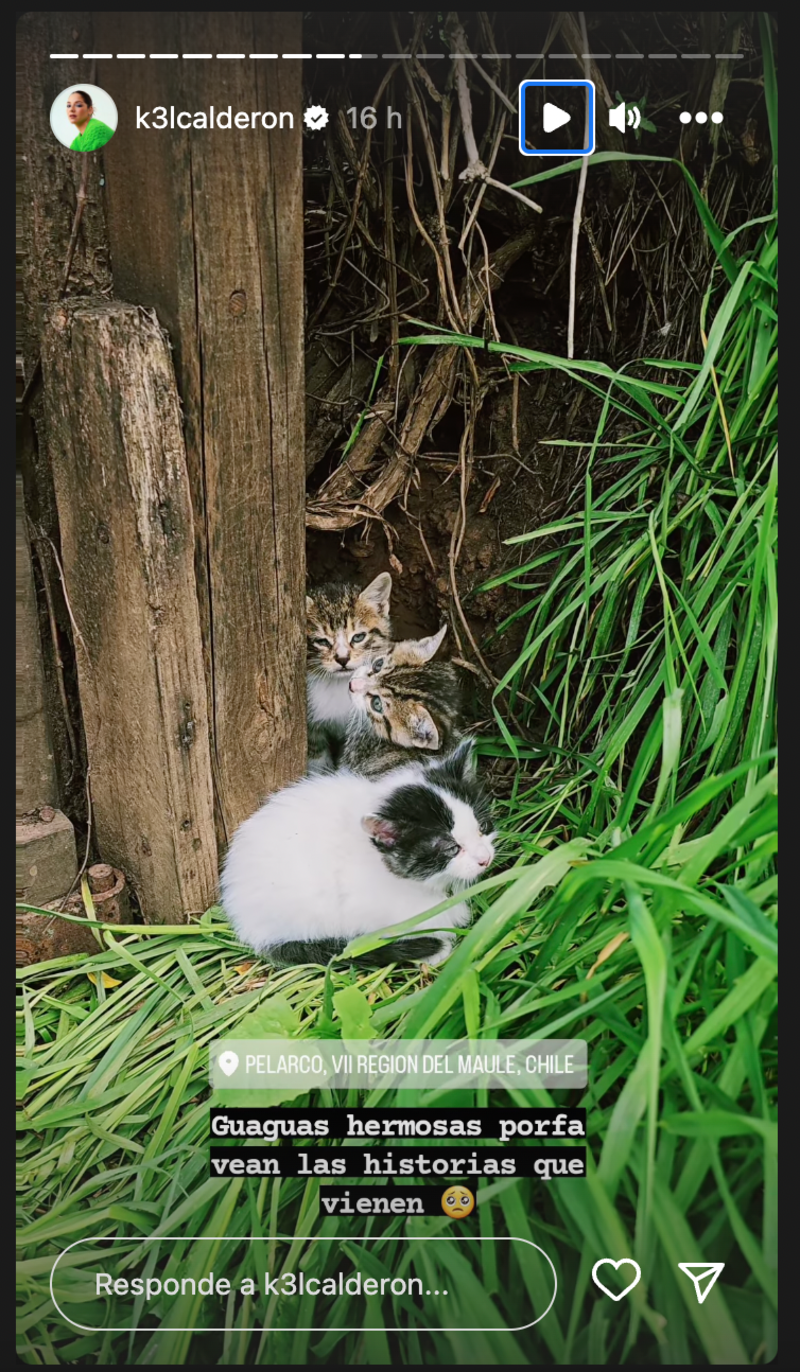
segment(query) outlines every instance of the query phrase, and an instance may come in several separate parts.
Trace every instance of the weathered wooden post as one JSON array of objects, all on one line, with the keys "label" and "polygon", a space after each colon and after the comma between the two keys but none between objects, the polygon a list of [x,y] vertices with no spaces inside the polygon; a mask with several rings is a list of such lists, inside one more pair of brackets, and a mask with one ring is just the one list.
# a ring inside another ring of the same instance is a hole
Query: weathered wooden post
[{"label": "weathered wooden post", "polygon": [[[171,340],[184,412],[186,447],[197,533],[196,568],[204,628],[217,810],[223,840],[274,789],[301,774],[305,756],[304,626],[305,526],[303,325],[302,96],[300,61],[245,60],[99,63],[97,79],[112,89],[120,111],[119,131],[106,149],[109,235],[117,294],[155,309]],[[97,51],[284,53],[302,51],[300,13],[150,13],[94,16]],[[248,127],[171,129],[136,128],[135,113],[159,107],[208,115],[211,108],[260,114]]]},{"label": "weathered wooden post", "polygon": [[59,515],[63,566],[77,629],[76,648],[82,709],[90,760],[95,823],[103,858],[130,874],[146,914],[154,920],[178,921],[189,911],[201,911],[214,899],[217,871],[208,722],[199,611],[194,584],[194,531],[178,399],[168,344],[153,314],[130,304],[76,302],[55,307],[42,332],[45,413]]},{"label": "weathered wooden post", "polygon": [[[27,288],[30,376],[42,356],[43,398],[35,418],[44,467],[55,479],[65,583],[71,604],[97,841],[103,858],[130,875],[147,919],[176,920],[208,904],[216,894],[217,845],[268,793],[301,773],[305,758],[302,182],[300,65],[294,62],[173,63],[98,61],[91,76],[79,62],[51,63],[50,51],[300,51],[300,14],[58,14],[25,16],[30,31],[24,72],[30,106],[26,126],[32,204]],[[78,159],[55,142],[48,123],[51,101],[70,81],[90,80],[110,91],[119,109],[119,131],[102,152],[90,155],[88,196],[66,299],[62,301],[58,267],[66,255],[77,189]],[[263,113],[249,128],[136,129],[136,106],[199,110],[222,107]]]},{"label": "weathered wooden post", "polygon": [[[22,900],[38,905],[68,892],[77,871],[73,828],[59,807],[68,798],[61,793],[71,769],[79,774],[72,779],[80,795],[85,787],[76,756],[69,751],[55,680],[58,669],[47,634],[44,640],[46,668],[44,674],[28,536],[28,514],[33,510],[36,526],[45,535],[36,548],[53,573],[54,616],[69,623],[48,541],[58,544],[58,525],[41,395],[40,336],[45,314],[60,293],[82,167],[80,160],[54,140],[48,119],[51,101],[71,79],[78,81],[78,65],[52,63],[49,52],[73,50],[76,36],[91,37],[88,14],[25,13],[17,28],[20,262],[25,307],[20,340],[24,360],[25,420],[18,424],[17,447],[25,478],[17,477],[17,818],[17,889]],[[104,293],[111,288],[99,163],[92,158],[88,179],[89,193],[71,279],[72,288],[79,293]]]},{"label": "weathered wooden post", "polygon": [[37,610],[24,506],[22,476],[16,475],[16,888],[19,899],[29,904],[41,904],[68,891],[77,870],[75,836],[70,820],[57,808],[59,800],[55,765],[46,706]]}]

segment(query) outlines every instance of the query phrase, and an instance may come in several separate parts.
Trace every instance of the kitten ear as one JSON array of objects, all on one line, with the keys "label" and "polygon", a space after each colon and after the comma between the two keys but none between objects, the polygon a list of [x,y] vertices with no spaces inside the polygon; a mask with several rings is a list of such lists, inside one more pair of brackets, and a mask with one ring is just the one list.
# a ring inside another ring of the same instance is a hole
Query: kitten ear
[{"label": "kitten ear", "polygon": [[436,634],[416,640],[412,639],[400,641],[394,645],[393,654],[393,659],[396,665],[420,665],[431,659],[439,648],[447,631],[448,624],[444,624]]},{"label": "kitten ear", "polygon": [[313,613],[315,608],[314,601],[312,597],[306,594],[306,610],[309,615]]},{"label": "kitten ear", "polygon": [[361,591],[358,598],[367,604],[378,614],[384,614],[388,611],[392,585],[392,579],[388,571],[380,574],[365,588]]},{"label": "kitten ear", "polygon": [[368,814],[362,818],[361,823],[362,828],[379,847],[392,847],[397,840],[397,833],[394,825],[389,821],[375,814]]},{"label": "kitten ear", "polygon": [[447,760],[464,779],[474,778],[477,772],[477,756],[475,752],[473,739],[468,737],[460,742]]},{"label": "kitten ear", "polygon": [[415,703],[409,715],[408,724],[413,747],[430,750],[437,750],[439,746],[439,733],[432,717],[426,708],[420,704]]}]

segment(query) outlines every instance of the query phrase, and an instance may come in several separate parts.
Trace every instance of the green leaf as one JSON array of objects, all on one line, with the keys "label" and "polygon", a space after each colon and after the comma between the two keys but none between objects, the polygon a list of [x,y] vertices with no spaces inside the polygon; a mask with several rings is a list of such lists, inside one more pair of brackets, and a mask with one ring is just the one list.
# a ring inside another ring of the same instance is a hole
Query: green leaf
[{"label": "green leaf", "polygon": [[365,995],[356,986],[350,986],[334,994],[333,999],[334,1008],[341,1022],[341,1036],[343,1040],[369,1039],[379,1037],[372,1022],[370,1006]]},{"label": "green leaf", "polygon": [[665,1115],[661,1122],[662,1128],[679,1135],[690,1137],[719,1138],[741,1136],[754,1133],[763,1138],[773,1149],[777,1149],[777,1125],[773,1122],[745,1114],[712,1109],[704,1112],[689,1112]]},{"label": "green leaf", "polygon": [[285,998],[279,995],[273,995],[261,1001],[259,1005],[239,1022],[234,1033],[228,1036],[234,1039],[283,1038],[293,1037],[298,1032],[299,1022],[297,1012]]}]

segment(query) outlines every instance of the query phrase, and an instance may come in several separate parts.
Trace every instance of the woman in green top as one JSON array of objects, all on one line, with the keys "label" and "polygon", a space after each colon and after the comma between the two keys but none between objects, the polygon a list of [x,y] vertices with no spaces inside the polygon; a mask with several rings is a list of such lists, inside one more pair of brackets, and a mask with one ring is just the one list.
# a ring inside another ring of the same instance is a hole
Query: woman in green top
[{"label": "woman in green top", "polygon": [[85,91],[76,90],[69,97],[67,103],[67,118],[78,131],[78,135],[70,145],[70,150],[81,151],[90,151],[102,148],[113,136],[114,130],[99,120],[92,117],[93,106],[91,98]]}]

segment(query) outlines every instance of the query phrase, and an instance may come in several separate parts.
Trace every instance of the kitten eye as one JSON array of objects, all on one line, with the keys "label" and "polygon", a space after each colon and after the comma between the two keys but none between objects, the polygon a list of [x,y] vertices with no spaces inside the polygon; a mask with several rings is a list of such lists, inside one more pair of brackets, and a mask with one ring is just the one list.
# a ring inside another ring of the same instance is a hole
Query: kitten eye
[{"label": "kitten eye", "polygon": [[383,705],[380,697],[374,694],[370,699],[370,705],[374,712],[380,715],[383,713]]},{"label": "kitten eye", "polygon": [[441,851],[446,858],[450,859],[454,857],[461,851],[460,846],[454,839],[443,838],[438,841],[438,845]]},{"label": "kitten eye", "polygon": [[364,641],[367,636],[366,632],[361,632],[352,636],[350,640],[351,644],[355,645],[360,643]]},{"label": "kitten eye", "polygon": [[381,657],[375,660],[372,664],[372,672],[378,672],[383,669],[384,662],[384,658]]},{"label": "kitten eye", "polygon": [[324,648],[328,648],[332,646],[330,641],[325,638],[317,638],[312,641],[315,646]]}]

